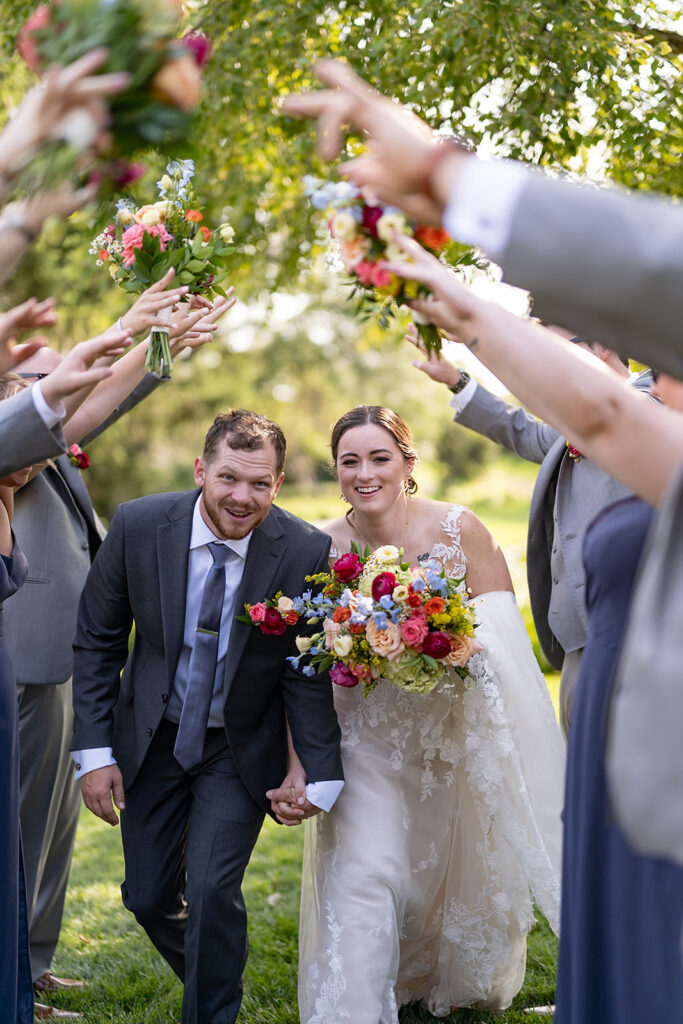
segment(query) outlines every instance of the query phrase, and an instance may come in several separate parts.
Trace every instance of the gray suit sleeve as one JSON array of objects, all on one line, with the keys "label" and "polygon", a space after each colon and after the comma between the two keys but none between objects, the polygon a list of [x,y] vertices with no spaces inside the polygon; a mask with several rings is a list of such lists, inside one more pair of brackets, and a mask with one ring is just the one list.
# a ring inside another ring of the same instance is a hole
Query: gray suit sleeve
[{"label": "gray suit sleeve", "polygon": [[146,373],[140,382],[108,417],[97,427],[80,440],[79,444],[83,446],[88,444],[155,390],[164,381],[154,373]]},{"label": "gray suit sleeve", "polygon": [[602,343],[625,356],[634,358],[683,379],[683,208],[658,197],[629,194],[616,189],[592,188],[533,174],[523,189],[513,219],[510,238],[501,262],[506,281],[532,291],[535,313],[545,320],[559,324]]},{"label": "gray suit sleeve", "polygon": [[66,444],[60,423],[52,428],[48,428],[37,411],[30,388],[26,388],[9,398],[0,402],[0,476],[4,477],[21,468],[61,454],[66,450]]},{"label": "gray suit sleeve", "polygon": [[526,460],[540,464],[560,435],[556,430],[531,415],[519,406],[508,403],[493,395],[479,384],[470,401],[456,418],[456,422],[469,428],[514,452]]}]

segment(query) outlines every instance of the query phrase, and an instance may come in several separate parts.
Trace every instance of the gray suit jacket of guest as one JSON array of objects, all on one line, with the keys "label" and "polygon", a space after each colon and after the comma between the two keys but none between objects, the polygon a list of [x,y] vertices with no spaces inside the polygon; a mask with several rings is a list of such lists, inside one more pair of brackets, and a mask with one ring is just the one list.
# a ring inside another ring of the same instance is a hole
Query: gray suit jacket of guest
[{"label": "gray suit jacket of guest", "polygon": [[533,294],[534,311],[544,319],[600,342],[623,355],[634,358],[683,379],[683,204],[675,205],[662,198],[604,188],[592,188],[538,175],[530,175],[514,214],[510,238],[500,262],[507,282],[526,288]]},{"label": "gray suit jacket of guest", "polygon": [[[568,650],[577,650],[585,645],[587,626],[585,602],[585,575],[582,557],[583,538],[588,524],[606,506],[628,495],[629,491],[586,458],[574,462],[569,456],[565,438],[547,424],[536,419],[522,408],[498,399],[479,384],[471,400],[457,418],[457,422],[493,440],[531,462],[541,463],[531,501],[527,545],[527,572],[531,606],[538,637],[548,661],[558,670],[562,667],[565,651],[552,631],[547,617],[555,587],[562,587],[562,599],[558,603],[563,616],[561,632]],[[553,550],[558,544],[561,551],[566,578],[554,577],[552,569]],[[646,391],[651,384],[651,374],[647,371],[633,381],[633,386]]]},{"label": "gray suit jacket of guest", "polygon": [[36,409],[30,388],[26,388],[11,397],[0,402],[0,477],[7,476],[18,469],[57,455],[67,449],[60,423],[51,429],[46,426]]},{"label": "gray suit jacket of guest", "polygon": [[[73,662],[72,642],[76,627],[78,603],[91,563],[101,542],[103,531],[94,511],[81,471],[72,466],[68,456],[62,455],[16,493],[13,527],[18,541],[28,560],[29,570],[26,582],[5,609],[4,629],[18,684],[62,684],[72,675]],[[148,374],[108,419],[82,441],[84,445],[149,394],[160,382],[156,376]],[[0,410],[11,402],[13,398],[0,403]],[[31,397],[26,390],[16,397]],[[43,451],[43,459],[49,452]]]},{"label": "gray suit jacket of guest", "polygon": [[[90,572],[81,600],[74,650],[74,749],[111,746],[122,772],[125,789],[132,784],[166,710],[182,648],[184,628],[189,546],[194,506],[200,491],[152,495],[120,505]],[[343,779],[339,750],[340,736],[328,677],[307,677],[287,664],[286,657],[297,653],[293,628],[280,636],[263,635],[257,627],[235,619],[232,624],[224,677],[225,723],[230,747],[241,777],[256,802],[267,809],[266,790],[281,783],[286,771],[285,708],[297,751],[310,781]],[[306,588],[305,575],[326,570],[330,539],[315,528],[274,506],[252,535],[235,607],[240,615],[245,602],[258,603],[280,591],[294,597]],[[129,633],[135,622],[135,645],[128,656]]]}]

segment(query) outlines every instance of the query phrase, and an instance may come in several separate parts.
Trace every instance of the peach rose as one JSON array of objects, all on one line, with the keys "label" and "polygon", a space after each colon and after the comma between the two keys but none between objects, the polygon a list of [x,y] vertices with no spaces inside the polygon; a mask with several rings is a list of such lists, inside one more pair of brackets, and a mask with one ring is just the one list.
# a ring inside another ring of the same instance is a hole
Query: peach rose
[{"label": "peach rose", "polygon": [[379,630],[372,619],[366,625],[366,637],[371,650],[375,653],[385,657],[389,660],[394,660],[405,648],[399,627],[395,624],[388,621],[386,629]]},{"label": "peach rose", "polygon": [[326,618],[323,622],[323,627],[325,635],[325,646],[327,650],[332,650],[336,639],[340,632],[341,628],[340,624],[334,622]]},{"label": "peach rose", "polygon": [[452,667],[464,667],[473,654],[483,650],[482,645],[474,638],[464,635],[451,636],[451,652],[445,657],[444,663]]},{"label": "peach rose", "polygon": [[159,98],[172,105],[188,111],[193,109],[199,101],[201,92],[201,74],[193,57],[189,53],[172,59],[162,66],[153,81],[154,89]]},{"label": "peach rose", "polygon": [[351,270],[362,260],[363,260],[370,250],[371,246],[370,240],[363,236],[359,235],[352,240],[341,242],[341,257],[347,271]]}]

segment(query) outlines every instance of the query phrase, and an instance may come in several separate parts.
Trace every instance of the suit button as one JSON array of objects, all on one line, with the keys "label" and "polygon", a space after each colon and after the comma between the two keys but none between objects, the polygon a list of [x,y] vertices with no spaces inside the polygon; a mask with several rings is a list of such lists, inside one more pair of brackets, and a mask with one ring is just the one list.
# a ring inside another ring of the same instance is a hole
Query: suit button
[{"label": "suit button", "polygon": [[558,583],[559,585],[559,578],[555,576],[554,578],[553,576],[553,584],[557,585]]},{"label": "suit button", "polygon": [[151,737],[153,733],[153,730],[150,728],[148,728],[144,731],[146,731],[146,735],[149,737]]},{"label": "suit button", "polygon": [[80,771],[82,766],[81,765],[80,763],[76,763],[75,767],[77,771]]},{"label": "suit button", "polygon": [[166,693],[161,694],[161,699],[164,704],[168,702],[169,698],[168,694]]},{"label": "suit button", "polygon": [[87,541],[83,541],[81,545],[81,546],[84,551],[89,549],[89,544]]}]

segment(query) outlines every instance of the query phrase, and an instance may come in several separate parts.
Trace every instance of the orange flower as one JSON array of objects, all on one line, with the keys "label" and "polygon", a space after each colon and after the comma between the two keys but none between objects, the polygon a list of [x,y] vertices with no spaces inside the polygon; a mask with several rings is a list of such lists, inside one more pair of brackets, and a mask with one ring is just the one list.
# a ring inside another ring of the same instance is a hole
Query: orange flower
[{"label": "orange flower", "polygon": [[450,235],[443,228],[428,226],[419,226],[415,231],[415,239],[433,251],[440,251],[450,240]]},{"label": "orange flower", "polygon": [[110,257],[108,250],[102,248],[99,252],[99,259],[104,262],[108,261]]},{"label": "orange flower", "polygon": [[203,219],[203,215],[200,211],[192,209],[186,210],[185,217],[186,221],[196,223],[200,223]]},{"label": "orange flower", "polygon": [[351,612],[349,608],[338,606],[335,610],[333,616],[333,621],[337,623],[341,623],[348,620],[351,616]]},{"label": "orange flower", "polygon": [[353,634],[360,635],[364,634],[365,630],[365,626],[361,623],[357,624],[351,624],[349,627],[351,633]]},{"label": "orange flower", "polygon": [[425,601],[424,610],[427,616],[441,614],[445,607],[445,602],[441,597],[435,596],[428,599],[426,603]]},{"label": "orange flower", "polygon": [[202,226],[200,229],[203,239],[206,244],[212,236],[212,232],[206,226]]},{"label": "orange flower", "polygon": [[286,623],[291,625],[295,625],[298,621],[298,613],[292,610],[293,611],[288,612],[284,617]]}]

